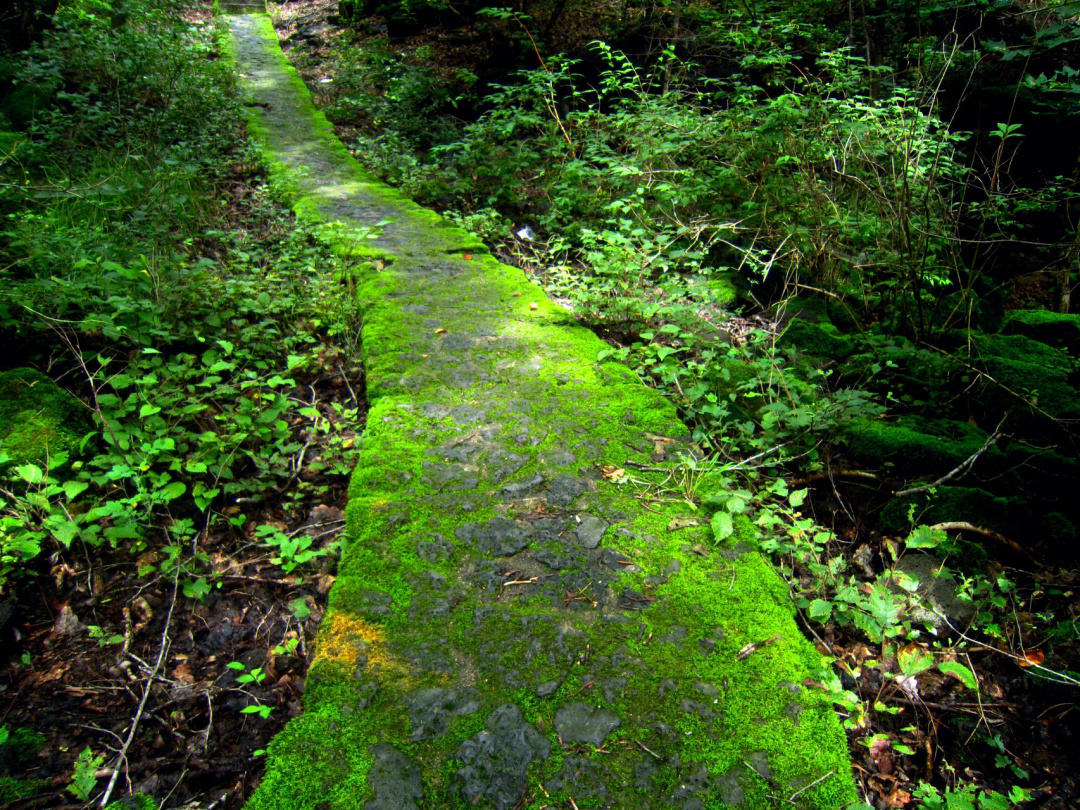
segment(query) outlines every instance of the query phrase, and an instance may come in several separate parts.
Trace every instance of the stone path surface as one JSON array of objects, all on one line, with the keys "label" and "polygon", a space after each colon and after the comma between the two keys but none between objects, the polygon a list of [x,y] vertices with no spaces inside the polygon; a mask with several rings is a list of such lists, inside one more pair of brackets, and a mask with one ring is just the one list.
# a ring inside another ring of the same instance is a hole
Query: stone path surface
[{"label": "stone path surface", "polygon": [[[471,237],[368,177],[338,141],[283,55],[265,14],[229,16],[232,54],[251,108],[250,127],[300,216],[334,224],[338,249],[357,258],[357,277],[341,293],[359,295],[364,310],[363,346],[370,410],[347,513],[349,536],[305,688],[305,709],[271,745],[265,774],[250,809],[592,808],[840,807],[856,799],[843,733],[826,697],[802,685],[822,663],[795,624],[785,585],[747,543],[748,521],[730,543],[716,544],[707,522],[678,529],[693,512],[680,498],[649,502],[636,496],[648,474],[631,465],[670,466],[689,445],[672,406],[618,364],[594,362],[603,344],[548,301],[519,271],[499,264]],[[381,223],[378,239],[365,239],[361,226]],[[768,641],[751,654],[739,656],[747,645]]]}]

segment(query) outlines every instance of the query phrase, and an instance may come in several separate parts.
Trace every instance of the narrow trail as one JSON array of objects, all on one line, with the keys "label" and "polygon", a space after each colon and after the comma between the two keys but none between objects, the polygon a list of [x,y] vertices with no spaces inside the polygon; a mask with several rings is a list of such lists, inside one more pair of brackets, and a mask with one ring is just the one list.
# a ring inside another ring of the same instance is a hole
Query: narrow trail
[{"label": "narrow trail", "polygon": [[[798,630],[784,584],[748,543],[748,521],[730,543],[716,545],[707,520],[671,522],[694,514],[676,491],[661,497],[660,476],[633,467],[671,465],[687,446],[686,431],[671,405],[618,364],[594,362],[603,343],[547,300],[518,270],[498,264],[472,237],[367,176],[337,139],[285,58],[265,14],[246,13],[229,16],[232,55],[251,109],[250,129],[300,217],[332,223],[338,249],[357,258],[357,277],[341,293],[359,295],[364,310],[363,347],[370,410],[360,461],[351,483],[346,546],[306,686],[304,710],[271,745],[265,778],[248,807],[265,808],[572,808],[840,807],[856,799],[844,737],[830,704],[819,691],[802,687],[821,662]],[[375,240],[361,229],[382,222]]]}]

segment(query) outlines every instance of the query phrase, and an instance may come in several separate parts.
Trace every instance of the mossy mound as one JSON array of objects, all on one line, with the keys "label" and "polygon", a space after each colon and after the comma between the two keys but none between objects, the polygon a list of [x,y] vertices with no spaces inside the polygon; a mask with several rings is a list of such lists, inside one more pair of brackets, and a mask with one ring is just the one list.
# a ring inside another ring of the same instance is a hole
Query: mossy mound
[{"label": "mossy mound", "polygon": [[51,454],[71,451],[92,428],[87,407],[58,386],[47,376],[33,369],[20,368],[0,373],[0,453],[8,455],[10,461],[42,460]]},{"label": "mossy mound", "polygon": [[[800,807],[835,808],[856,800],[844,736],[826,695],[801,685],[821,668],[821,657],[799,632],[785,585],[752,547],[751,526],[741,521],[736,545],[718,545],[707,524],[686,518],[679,503],[641,504],[619,471],[671,461],[689,442],[672,406],[621,364],[594,362],[603,344],[554,305],[517,270],[500,265],[466,234],[369,178],[344,152],[282,55],[268,19],[254,15],[230,18],[236,60],[257,105],[250,124],[302,218],[359,224],[391,219],[371,248],[386,260],[358,270],[369,412],[346,510],[348,537],[306,684],[305,711],[270,746],[265,777],[248,805],[253,810],[330,810],[553,806],[651,808],[771,808],[774,796],[798,794]],[[749,643],[767,642],[759,651],[739,657]],[[339,250],[355,255],[355,243],[341,239]]]},{"label": "mossy mound", "polygon": [[[915,416],[906,416],[894,420],[874,419],[856,419],[844,426],[839,437],[854,457],[865,464],[882,465],[902,474],[928,476],[948,472],[981,448],[989,436],[985,431],[969,423],[956,420],[936,420]],[[984,469],[988,464],[1000,465],[1002,453],[996,448],[990,448],[979,461]]]},{"label": "mossy mound", "polygon": [[1009,313],[1003,320],[1000,331],[1005,335],[1020,335],[1066,351],[1076,357],[1080,357],[1080,314],[1063,314],[1042,310],[1018,310]]},{"label": "mossy mound", "polygon": [[854,341],[849,337],[841,333],[832,323],[825,321],[815,323],[799,318],[792,318],[777,341],[780,346],[792,346],[805,354],[820,358],[842,361],[851,355],[855,349]]},{"label": "mossy mound", "polygon": [[[961,521],[994,531],[1020,542],[1070,552],[1077,537],[1077,530],[1073,520],[1033,497],[996,495],[979,487],[957,486],[939,486],[935,491],[892,500],[880,511],[879,526],[886,532],[904,533],[916,524],[932,524]],[[969,555],[975,544],[967,544],[964,553]],[[985,562],[986,552],[982,551],[979,557]]]}]

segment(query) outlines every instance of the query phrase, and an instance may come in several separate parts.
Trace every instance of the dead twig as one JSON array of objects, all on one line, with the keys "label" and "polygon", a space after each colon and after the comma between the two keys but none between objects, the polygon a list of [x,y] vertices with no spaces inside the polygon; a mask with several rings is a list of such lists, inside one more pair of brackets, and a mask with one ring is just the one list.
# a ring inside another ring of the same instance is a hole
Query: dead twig
[{"label": "dead twig", "polygon": [[779,641],[782,637],[781,633],[763,641],[750,643],[743,647],[736,656],[736,661],[740,661],[744,660],[757,651],[777,641]]},{"label": "dead twig", "polygon": [[180,567],[178,566],[174,575],[173,590],[169,608],[162,633],[159,652],[154,667],[148,676],[138,708],[133,718],[126,738],[117,756],[106,788],[99,802],[99,807],[104,808],[108,805],[119,775],[122,763],[126,762],[126,755],[134,738],[141,720],[156,677],[164,662],[170,645],[169,634],[172,618],[178,597]]},{"label": "dead twig", "polygon": [[966,521],[949,521],[931,525],[929,530],[956,531],[961,531],[973,533],[1004,544],[1035,566],[1042,567],[1040,563],[1032,556],[1031,552],[1016,542],[993,530],[983,527],[977,526]]},{"label": "dead twig", "polygon": [[1011,412],[1002,417],[995,429],[980,448],[953,469],[931,483],[894,492],[894,497],[905,497],[926,492],[962,474],[971,468],[979,458],[993,446],[1003,435],[1001,429]]}]

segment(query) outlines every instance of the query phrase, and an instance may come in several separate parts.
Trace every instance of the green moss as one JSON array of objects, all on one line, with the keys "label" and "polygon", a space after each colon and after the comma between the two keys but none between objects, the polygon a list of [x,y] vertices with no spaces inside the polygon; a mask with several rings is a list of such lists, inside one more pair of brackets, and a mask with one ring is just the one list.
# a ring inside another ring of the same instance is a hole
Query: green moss
[{"label": "green moss", "polygon": [[158,810],[158,804],[151,796],[140,793],[136,793],[119,800],[111,802],[106,808],[106,810]]},{"label": "green moss", "polygon": [[[940,486],[933,492],[892,500],[880,512],[880,526],[884,531],[900,533],[905,532],[913,525],[963,521],[998,532],[1020,542],[1052,548],[1067,549],[1076,538],[1077,530],[1074,521],[1030,495],[1000,496],[977,487]],[[976,559],[967,560],[977,569],[985,562],[986,552],[981,550]],[[949,547],[950,554],[959,547]]]},{"label": "green moss", "polygon": [[56,385],[49,377],[33,369],[19,368],[0,374],[0,453],[5,453],[14,461],[41,460],[53,454],[71,451],[92,427],[86,406]]},{"label": "green moss", "polygon": [[346,719],[339,713],[328,710],[307,713],[289,723],[285,730],[272,741],[268,750],[267,769],[259,789],[246,806],[249,810],[301,810],[305,808],[326,808],[330,810],[342,810],[361,807],[366,794],[365,781],[372,762],[368,751],[374,740],[369,737],[368,721],[371,713],[362,713]]},{"label": "green moss", "polygon": [[814,323],[795,317],[788,324],[778,339],[778,346],[794,346],[801,352],[816,357],[835,360],[843,360],[852,354],[855,345],[852,339],[842,334],[835,326],[827,322]]},{"label": "green moss", "polygon": [[967,333],[974,350],[974,356],[986,362],[1005,361],[1012,363],[1032,364],[1044,369],[1044,373],[1066,373],[1075,366],[1075,361],[1071,360],[1066,353],[1043,342],[1021,334],[991,334],[973,331]]},{"label": "green moss", "polygon": [[41,779],[27,779],[23,780],[8,776],[0,776],[0,805],[6,806],[22,799],[27,799],[34,796],[48,787],[51,782]]},{"label": "green moss", "polygon": [[[854,457],[867,464],[884,464],[898,472],[925,475],[947,472],[979,450],[989,436],[986,432],[967,422],[944,420],[932,420],[913,417],[903,417],[892,421],[880,419],[858,419],[846,424],[841,432],[841,439]],[[990,448],[979,460],[980,468],[1000,464],[1001,452],[996,448]]]},{"label": "green moss", "polygon": [[1080,314],[1061,314],[1043,310],[1018,310],[1008,313],[1002,323],[1000,331],[1005,335],[1020,335],[1066,351],[1076,357],[1080,357]]},{"label": "green moss", "polygon": [[1,746],[7,754],[12,756],[19,762],[24,762],[35,756],[42,748],[46,741],[43,735],[31,729],[23,727],[19,727],[10,731],[5,742]]},{"label": "green moss", "polygon": [[939,486],[933,494],[927,493],[891,501],[881,510],[880,523],[882,530],[889,532],[904,532],[917,524],[931,524],[955,521],[966,521],[1000,531],[1007,531],[1010,524],[1010,514],[1023,505],[1020,499],[996,497],[988,491],[975,487]]}]

